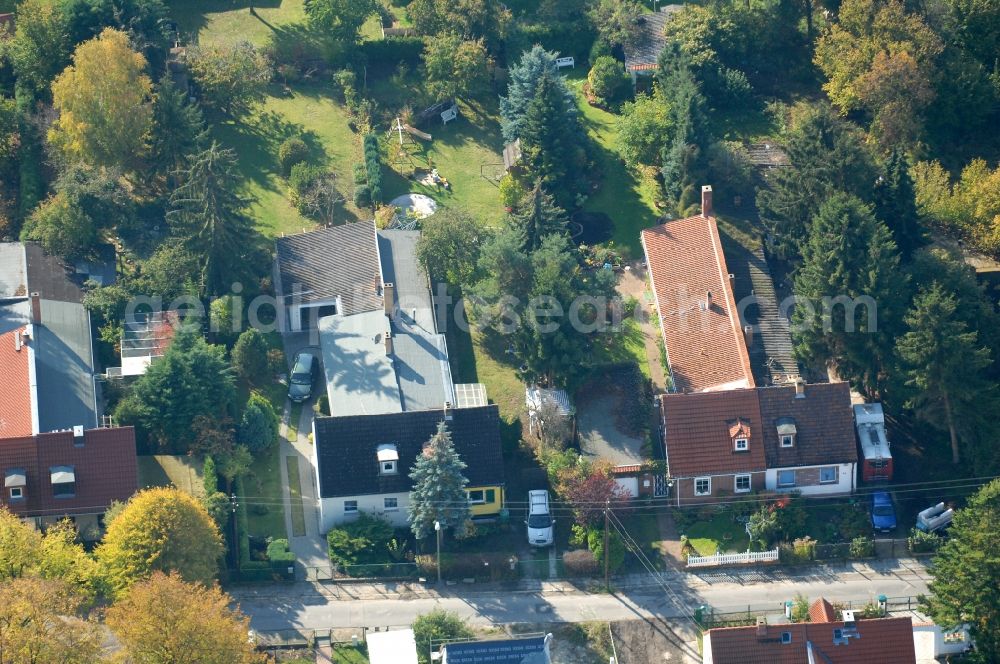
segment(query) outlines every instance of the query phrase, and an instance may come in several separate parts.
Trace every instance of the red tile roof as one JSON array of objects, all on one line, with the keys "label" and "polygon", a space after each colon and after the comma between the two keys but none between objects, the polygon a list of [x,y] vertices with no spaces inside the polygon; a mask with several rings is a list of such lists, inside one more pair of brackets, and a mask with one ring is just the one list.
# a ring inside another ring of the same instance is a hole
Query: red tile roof
[{"label": "red tile roof", "polygon": [[30,349],[26,342],[22,341],[18,350],[18,335],[23,334],[24,328],[18,328],[0,336],[0,373],[4,377],[0,382],[0,438],[23,436],[30,436],[33,432],[31,372]]},{"label": "red tile roof", "polygon": [[[672,477],[690,477],[700,475],[760,471],[766,468],[763,425],[756,391],[752,388],[717,392],[666,395],[661,398],[668,468]],[[738,451],[734,449],[732,432],[736,421],[742,421],[744,429],[748,431],[748,451]]]},{"label": "red tile roof", "polygon": [[[23,501],[11,501],[8,490],[0,491],[0,502],[15,514],[27,516],[56,516],[73,514],[102,513],[113,500],[126,501],[137,489],[137,464],[134,429],[130,427],[92,429],[85,432],[83,446],[76,446],[72,430],[0,440],[0,481],[4,480],[8,472],[17,469],[25,472],[26,482]],[[67,498],[56,498],[53,494],[50,469],[55,466],[72,466],[75,477],[75,496]]]},{"label": "red tile roof", "polygon": [[[677,391],[696,392],[754,386],[749,359],[715,219],[698,215],[684,219],[670,221],[641,233],[674,386]],[[710,304],[705,307],[710,292]]]},{"label": "red tile roof", "polygon": [[834,622],[837,618],[836,611],[830,602],[822,597],[814,602],[809,608],[809,620],[813,623]]},{"label": "red tile roof", "polygon": [[[827,664],[915,664],[916,660],[911,619],[907,617],[857,620],[855,634],[841,622],[781,624],[765,626],[765,633],[759,636],[757,626],[711,629],[704,636],[704,651],[714,664],[799,664],[810,661],[823,662]],[[848,637],[835,643],[834,629],[842,630]],[[782,643],[782,633],[790,633],[791,643]],[[811,661],[808,653],[811,648],[813,656]]]}]

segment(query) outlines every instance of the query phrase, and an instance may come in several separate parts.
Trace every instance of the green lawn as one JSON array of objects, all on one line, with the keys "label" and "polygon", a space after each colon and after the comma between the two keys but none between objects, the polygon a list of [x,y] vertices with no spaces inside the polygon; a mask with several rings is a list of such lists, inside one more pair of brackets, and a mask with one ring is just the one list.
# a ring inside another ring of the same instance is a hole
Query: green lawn
[{"label": "green lawn", "polygon": [[301,413],[303,406],[300,402],[291,404],[288,427],[287,437],[289,441],[293,441],[297,440],[298,430],[298,426],[301,419]]},{"label": "green lawn", "polygon": [[622,321],[622,329],[608,337],[607,343],[596,345],[593,352],[594,364],[599,365],[635,361],[639,366],[641,372],[647,379],[651,375],[642,331],[638,323],[634,318],[630,317]]},{"label": "green lawn", "polygon": [[292,536],[300,537],[306,534],[304,511],[301,493],[300,477],[298,460],[296,456],[288,456],[286,459],[290,499],[292,530]]},{"label": "green lawn", "polygon": [[746,533],[744,524],[734,521],[731,512],[722,512],[714,516],[709,520],[699,520],[689,527],[682,534],[688,537],[690,543],[700,555],[705,556],[712,555],[719,551],[724,552],[736,552],[748,550],[749,538]]},{"label": "green lawn", "polygon": [[597,166],[602,174],[600,188],[589,198],[584,206],[585,211],[606,213],[614,222],[613,242],[633,259],[642,257],[642,249],[638,234],[642,229],[654,225],[660,215],[655,205],[658,185],[653,178],[628,168],[621,159],[617,147],[616,115],[589,105],[581,91],[585,74],[581,68],[569,82],[577,94],[577,102],[584,128],[593,141]]},{"label": "green lawn", "polygon": [[244,491],[246,495],[242,497],[247,506],[249,535],[259,537],[288,538],[285,526],[281,485],[279,445],[275,444],[255,458],[250,468],[250,474],[243,482]]},{"label": "green lawn", "polygon": [[[198,0],[172,0],[169,4],[171,17],[177,22],[180,31],[187,41],[208,44],[247,40],[259,46],[266,44],[269,36],[273,31],[272,27],[303,21],[304,15],[304,0]],[[251,3],[257,16],[250,13]]]},{"label": "green lawn", "polygon": [[172,485],[185,492],[197,497],[204,496],[203,471],[203,458],[175,455],[138,456],[138,484],[140,488]]},{"label": "green lawn", "polygon": [[337,646],[333,652],[333,664],[368,664],[369,660],[364,652],[362,647],[355,648],[350,646]]}]

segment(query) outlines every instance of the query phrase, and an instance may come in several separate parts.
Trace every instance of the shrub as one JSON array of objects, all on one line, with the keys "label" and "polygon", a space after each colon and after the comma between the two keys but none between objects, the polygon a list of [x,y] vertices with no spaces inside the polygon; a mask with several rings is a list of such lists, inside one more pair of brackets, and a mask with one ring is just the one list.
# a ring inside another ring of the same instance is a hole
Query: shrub
[{"label": "shrub", "polygon": [[499,189],[501,202],[504,207],[512,210],[518,207],[520,202],[526,193],[524,188],[518,180],[508,173],[501,178],[499,185]]},{"label": "shrub", "polygon": [[299,163],[292,167],[289,179],[290,197],[293,204],[300,213],[311,218],[327,223],[333,223],[336,209],[343,200],[336,186],[335,175],[322,166]]},{"label": "shrub", "polygon": [[924,532],[914,527],[907,539],[909,550],[913,553],[932,553],[937,551],[942,542],[942,538],[936,534]]},{"label": "shrub", "polygon": [[329,558],[340,567],[345,566],[389,562],[388,545],[395,533],[388,521],[362,512],[356,520],[330,530],[327,537]]},{"label": "shrub", "polygon": [[354,183],[358,185],[367,183],[367,171],[364,164],[356,163],[353,167],[353,175]]},{"label": "shrub", "polygon": [[355,206],[359,208],[365,208],[370,207],[372,202],[370,190],[368,184],[362,184],[355,188],[353,200]]},{"label": "shrub", "polygon": [[274,375],[281,374],[287,372],[287,365],[285,356],[283,350],[278,348],[274,348],[267,351],[267,367],[269,372]]},{"label": "shrub", "polygon": [[364,135],[363,142],[363,147],[370,199],[372,204],[376,204],[381,203],[382,198],[381,150],[379,145],[377,136],[372,133]]},{"label": "shrub", "polygon": [[269,350],[267,342],[263,334],[255,328],[250,328],[243,332],[237,340],[231,352],[231,362],[237,374],[252,385],[262,385],[268,376],[268,356]]},{"label": "shrub", "polygon": [[318,415],[329,416],[330,414],[329,400],[328,396],[324,391],[316,400],[314,404],[314,410]]},{"label": "shrub", "polygon": [[791,546],[785,545],[781,546],[779,553],[783,562],[792,563],[806,563],[812,561],[815,557],[816,542],[807,536],[802,538],[796,539]]},{"label": "shrub", "polygon": [[[608,540],[608,564],[609,570],[612,574],[621,567],[624,562],[625,548],[620,536],[617,532],[610,532]],[[604,566],[604,531],[600,528],[591,528],[588,532],[588,548],[600,566]]]},{"label": "shrub", "polygon": [[865,536],[860,536],[855,538],[850,542],[849,553],[850,557],[856,559],[873,557],[875,552],[874,540]]},{"label": "shrub", "polygon": [[267,557],[273,566],[278,566],[283,563],[292,563],[295,559],[295,555],[289,549],[288,539],[274,539],[268,544],[267,551]]},{"label": "shrub", "polygon": [[282,171],[286,175],[290,174],[294,166],[307,160],[309,156],[309,149],[305,142],[299,137],[291,137],[282,142],[279,147],[278,156]]},{"label": "shrub", "polygon": [[607,102],[616,100],[621,94],[629,80],[626,75],[623,65],[611,56],[601,56],[596,59],[588,75],[588,80],[592,92],[600,101]]},{"label": "shrub", "polygon": [[600,567],[596,558],[591,551],[584,549],[566,551],[563,555],[563,563],[566,573],[571,576],[591,576],[597,574]]},{"label": "shrub", "polygon": [[457,640],[465,638],[472,638],[473,633],[458,615],[441,609],[435,609],[428,613],[417,617],[412,626],[420,664],[430,664],[430,643],[440,643],[447,640]]},{"label": "shrub", "polygon": [[271,447],[277,439],[279,427],[279,418],[270,402],[263,396],[255,392],[251,394],[243,413],[237,434],[238,441],[248,447],[251,453],[257,454]]}]

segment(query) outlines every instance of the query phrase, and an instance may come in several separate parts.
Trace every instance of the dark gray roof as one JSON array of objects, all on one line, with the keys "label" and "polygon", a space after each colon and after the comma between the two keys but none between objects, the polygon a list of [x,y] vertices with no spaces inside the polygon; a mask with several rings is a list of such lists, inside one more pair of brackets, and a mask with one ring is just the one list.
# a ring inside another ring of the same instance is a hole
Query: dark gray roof
[{"label": "dark gray roof", "polygon": [[39,431],[46,432],[71,428],[77,424],[89,429],[97,427],[96,395],[90,321],[89,314],[81,304],[42,299],[41,304],[42,325],[35,327],[35,367],[38,399]]},{"label": "dark gray roof", "polygon": [[677,5],[668,5],[655,12],[644,14],[639,17],[635,30],[638,34],[635,45],[625,47],[625,68],[641,70],[655,69],[660,55],[666,45],[665,30],[665,25],[672,15],[684,7]]},{"label": "dark gray roof", "polygon": [[383,306],[379,290],[382,282],[374,222],[364,221],[325,228],[297,235],[276,239],[278,274],[278,282],[275,286],[279,296],[291,295],[296,292],[305,293],[301,297],[301,302],[341,298],[341,314],[348,315],[377,309]]},{"label": "dark gray roof", "polygon": [[[763,420],[765,450],[768,468],[776,468],[856,462],[858,457],[849,384],[843,382],[805,385],[805,398],[796,398],[795,386],[787,386],[758,388],[761,415]],[[777,429],[778,421],[791,418],[795,425],[795,442],[793,447],[785,448],[780,446]]]},{"label": "dark gray roof", "polygon": [[[442,409],[381,414],[315,418],[315,440],[321,498],[359,495],[408,492],[412,485],[409,474],[425,443],[436,433],[438,425],[445,417]],[[456,451],[467,465],[464,473],[471,487],[503,484],[503,464],[499,431],[499,414],[496,404],[483,407],[448,410],[451,420],[447,422]],[[378,445],[395,443],[399,457],[399,472],[394,475],[380,475],[376,455]]]},{"label": "dark gray roof", "polygon": [[38,292],[44,299],[62,302],[78,303],[82,302],[83,292],[81,288],[83,280],[78,278],[74,270],[65,264],[60,258],[46,254],[39,245],[32,243],[25,243],[24,248],[26,260],[28,288],[31,293]]},{"label": "dark gray roof", "polygon": [[451,643],[443,647],[447,654],[446,658],[447,664],[548,664],[545,648],[545,637],[530,637],[519,639],[491,640],[469,642]]}]

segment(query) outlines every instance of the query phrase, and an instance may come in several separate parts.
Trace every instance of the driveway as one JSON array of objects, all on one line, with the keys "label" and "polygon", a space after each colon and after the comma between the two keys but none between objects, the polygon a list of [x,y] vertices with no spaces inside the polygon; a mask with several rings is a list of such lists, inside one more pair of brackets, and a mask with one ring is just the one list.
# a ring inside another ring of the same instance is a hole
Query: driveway
[{"label": "driveway", "polygon": [[581,399],[577,412],[577,422],[581,451],[588,456],[607,460],[617,465],[641,464],[644,460],[641,451],[643,440],[629,436],[616,427],[616,413],[619,408],[619,397],[615,392],[595,391]]}]

